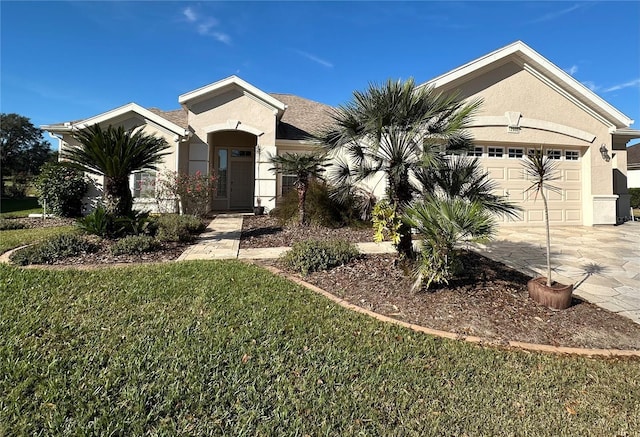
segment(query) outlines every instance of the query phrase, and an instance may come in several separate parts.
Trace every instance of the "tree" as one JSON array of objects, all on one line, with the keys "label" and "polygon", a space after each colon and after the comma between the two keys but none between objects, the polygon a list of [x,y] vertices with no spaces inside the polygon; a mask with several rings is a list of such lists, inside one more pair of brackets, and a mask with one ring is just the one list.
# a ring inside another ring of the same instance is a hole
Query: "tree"
[{"label": "tree", "polygon": [[13,113],[0,113],[0,164],[2,168],[2,178],[0,178],[0,192],[5,195],[4,176],[31,176],[37,174],[44,163],[53,159],[54,153],[50,148],[50,144],[42,138],[42,131],[31,123],[29,118]]},{"label": "tree", "polygon": [[277,174],[295,174],[296,178],[294,182],[294,186],[298,194],[299,224],[303,225],[307,224],[305,203],[310,181],[313,178],[322,179],[322,174],[330,164],[327,163],[327,158],[325,154],[313,153],[308,154],[290,153],[286,153],[282,155],[270,156],[269,160],[275,166],[269,169]]},{"label": "tree", "polygon": [[[431,86],[416,87],[412,78],[404,82],[389,80],[381,85],[371,84],[365,92],[355,91],[351,102],[340,106],[332,113],[333,127],[317,137],[329,150],[344,153],[346,159],[339,160],[332,177],[334,184],[347,192],[355,184],[366,180],[376,174],[381,173],[386,177],[389,200],[398,214],[402,214],[418,190],[414,183],[416,169],[437,165],[442,158],[442,151],[467,149],[471,143],[471,138],[465,130],[470,119],[481,103],[478,99],[465,104],[456,94],[437,94]],[[401,256],[410,259],[414,258],[412,246],[410,227],[403,223],[399,229],[400,237],[397,248]]]},{"label": "tree", "polygon": [[543,201],[544,216],[546,231],[546,239],[547,287],[551,287],[552,283],[551,274],[551,266],[550,255],[551,251],[550,228],[548,206],[545,190],[548,190],[560,193],[560,189],[549,183],[560,178],[557,169],[558,163],[547,158],[544,154],[543,147],[538,150],[535,150],[527,156],[527,159],[523,163],[524,171],[526,175],[532,182],[531,186],[525,191],[529,192],[533,192],[540,195]]},{"label": "tree", "polygon": [[79,145],[72,145],[62,150],[62,158],[67,160],[74,166],[83,171],[104,176],[104,185],[103,202],[108,213],[118,216],[125,216],[131,214],[133,201],[129,183],[129,175],[135,171],[144,170],[157,170],[156,166],[167,153],[163,153],[169,146],[165,140],[145,133],[139,129],[126,130],[122,127],[115,128],[110,126],[103,130],[99,125],[93,125],[76,132],[73,136]]}]

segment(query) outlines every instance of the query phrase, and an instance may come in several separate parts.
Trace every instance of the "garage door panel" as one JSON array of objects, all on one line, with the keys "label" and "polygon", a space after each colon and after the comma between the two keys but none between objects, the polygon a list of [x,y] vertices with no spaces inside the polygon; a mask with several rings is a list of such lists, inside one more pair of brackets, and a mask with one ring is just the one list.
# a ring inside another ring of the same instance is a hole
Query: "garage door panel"
[{"label": "garage door panel", "polygon": [[580,170],[576,169],[565,169],[563,172],[563,180],[569,182],[580,182],[581,179],[580,174]]},{"label": "garage door panel", "polygon": [[582,223],[582,215],[580,210],[579,209],[575,210],[571,210],[567,209],[569,210],[565,210],[565,221],[569,223],[573,223],[580,224]]},{"label": "garage door panel", "polygon": [[579,190],[572,190],[569,189],[565,190],[565,199],[568,201],[581,201],[581,191]]},{"label": "garage door panel", "polygon": [[507,171],[507,176],[508,180],[521,180],[519,181],[525,180],[524,173],[522,169],[512,168],[508,168]]},{"label": "garage door panel", "polygon": [[490,178],[496,180],[504,180],[505,178],[505,168],[499,167],[488,167],[487,170],[488,173]]}]

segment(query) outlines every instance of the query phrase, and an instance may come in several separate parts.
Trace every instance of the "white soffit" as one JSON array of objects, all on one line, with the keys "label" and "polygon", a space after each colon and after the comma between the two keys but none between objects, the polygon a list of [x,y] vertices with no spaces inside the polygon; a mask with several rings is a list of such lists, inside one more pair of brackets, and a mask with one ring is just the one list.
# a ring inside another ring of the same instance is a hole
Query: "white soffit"
[{"label": "white soffit", "polygon": [[235,86],[241,89],[245,92],[274,108],[280,115],[284,112],[287,106],[283,103],[263,91],[234,75],[229,77],[189,92],[179,96],[178,100],[180,104],[185,105],[189,102],[197,101],[207,97],[217,95]]},{"label": "white soffit", "polygon": [[593,107],[598,108],[598,112],[607,116],[608,121],[618,127],[628,127],[633,123],[631,119],[608,103],[570,75],[555,65],[521,41],[517,41],[504,47],[472,61],[424,83],[418,87],[430,86],[439,88],[466,76],[479,72],[492,65],[504,63],[510,59],[517,60],[525,69],[533,67],[538,73],[551,78],[558,87]]}]

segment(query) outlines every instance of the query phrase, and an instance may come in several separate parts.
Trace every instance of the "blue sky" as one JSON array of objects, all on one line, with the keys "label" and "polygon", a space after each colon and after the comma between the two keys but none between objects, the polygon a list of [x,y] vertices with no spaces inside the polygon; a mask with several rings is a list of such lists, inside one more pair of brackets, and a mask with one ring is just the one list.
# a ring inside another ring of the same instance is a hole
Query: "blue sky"
[{"label": "blue sky", "polygon": [[562,2],[312,2],[15,2],[1,1],[0,110],[25,115],[38,125],[85,118],[133,101],[148,108],[178,109],[178,95],[235,74],[266,92],[292,93],[335,106],[350,99],[353,90],[365,88],[369,82],[412,77],[421,83],[519,39],[576,78],[635,121],[633,127],[640,130],[640,1]]}]

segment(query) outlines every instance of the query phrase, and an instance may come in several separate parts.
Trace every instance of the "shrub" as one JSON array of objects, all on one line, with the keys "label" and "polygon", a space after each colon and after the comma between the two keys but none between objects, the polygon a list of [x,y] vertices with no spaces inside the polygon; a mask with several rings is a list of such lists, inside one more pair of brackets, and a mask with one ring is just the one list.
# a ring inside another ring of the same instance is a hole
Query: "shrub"
[{"label": "shrub", "polygon": [[15,220],[9,220],[4,218],[0,218],[0,231],[5,230],[14,230],[27,228],[25,224],[19,221]]},{"label": "shrub", "polygon": [[98,247],[86,238],[75,234],[61,234],[24,248],[13,253],[10,258],[12,262],[19,265],[40,264],[50,264],[57,260],[82,254],[83,253],[91,253],[97,251]]},{"label": "shrub", "polygon": [[203,216],[208,212],[209,204],[209,200],[216,186],[216,182],[217,178],[213,175],[202,174],[199,170],[193,175],[169,171],[163,173],[158,180],[156,187],[156,192],[157,200],[159,204],[170,198],[175,198],[179,199],[183,213],[199,216]]},{"label": "shrub", "polygon": [[120,255],[124,254],[129,255],[145,253],[155,251],[160,247],[160,243],[152,237],[147,235],[130,235],[119,240],[111,246],[110,250],[113,255]]},{"label": "shrub", "polygon": [[105,208],[101,206],[97,206],[91,213],[84,217],[80,218],[76,221],[77,226],[84,232],[106,238],[115,234],[115,219],[112,215],[108,214]]},{"label": "shrub", "polygon": [[42,166],[41,173],[37,179],[35,184],[39,194],[39,203],[46,207],[47,211],[62,217],[77,217],[81,215],[82,207],[82,199],[89,187],[88,181],[82,172],[78,171],[58,162],[49,162]]},{"label": "shrub", "polygon": [[628,190],[631,197],[630,199],[631,207],[636,208],[640,208],[640,188],[629,188]]},{"label": "shrub", "polygon": [[200,218],[191,215],[164,214],[154,218],[155,224],[157,228],[156,238],[160,241],[173,241],[188,242],[193,241],[194,235],[202,231],[205,227]]},{"label": "shrub", "polygon": [[[306,199],[306,216],[308,223],[322,226],[335,228],[356,223],[360,213],[354,209],[358,205],[350,204],[346,204],[342,205],[337,201],[332,198],[332,191],[331,186],[323,182],[312,181],[309,186]],[[298,200],[298,194],[296,190],[291,190],[279,199],[277,208],[273,209],[270,214],[275,217],[282,223],[293,223],[297,222],[299,217]]]},{"label": "shrub", "polygon": [[283,255],[281,259],[286,266],[296,271],[306,274],[316,271],[327,270],[333,267],[347,263],[359,255],[359,251],[355,245],[349,242],[340,240],[328,241],[321,241],[309,240],[303,242],[295,243],[292,248]]}]

